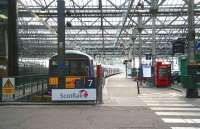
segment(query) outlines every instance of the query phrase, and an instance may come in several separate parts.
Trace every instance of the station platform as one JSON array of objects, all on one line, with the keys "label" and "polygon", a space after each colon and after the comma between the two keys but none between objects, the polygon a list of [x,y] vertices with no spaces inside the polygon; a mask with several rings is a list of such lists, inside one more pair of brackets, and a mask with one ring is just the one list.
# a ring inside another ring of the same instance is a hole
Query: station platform
[{"label": "station platform", "polygon": [[0,129],[69,129],[200,129],[200,103],[199,99],[186,99],[183,93],[169,88],[152,88],[145,86],[140,88],[141,95],[137,95],[137,87],[136,83],[131,79],[126,79],[124,74],[120,74],[107,78],[106,83],[103,90],[103,104],[93,105],[6,105],[0,107]]}]

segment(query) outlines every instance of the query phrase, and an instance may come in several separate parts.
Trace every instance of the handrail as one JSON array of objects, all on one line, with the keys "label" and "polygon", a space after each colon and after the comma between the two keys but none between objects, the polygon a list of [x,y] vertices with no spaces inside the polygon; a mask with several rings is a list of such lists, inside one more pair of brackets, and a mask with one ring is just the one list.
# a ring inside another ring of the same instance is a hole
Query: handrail
[{"label": "handrail", "polygon": [[23,75],[13,76],[9,76],[9,77],[14,78],[18,77],[16,78],[20,77],[18,78],[22,77],[26,77],[39,76],[48,76],[48,74],[34,74],[30,75]]},{"label": "handrail", "polygon": [[[15,78],[15,94],[11,95],[2,95],[4,94],[0,93],[0,100],[3,101],[14,101],[20,99],[22,99],[27,96],[39,93],[43,93],[47,91],[48,79],[48,74],[36,74],[32,75],[28,75],[16,76],[11,76],[8,78]],[[1,81],[1,77],[0,79]],[[1,87],[1,83],[0,85]]]}]

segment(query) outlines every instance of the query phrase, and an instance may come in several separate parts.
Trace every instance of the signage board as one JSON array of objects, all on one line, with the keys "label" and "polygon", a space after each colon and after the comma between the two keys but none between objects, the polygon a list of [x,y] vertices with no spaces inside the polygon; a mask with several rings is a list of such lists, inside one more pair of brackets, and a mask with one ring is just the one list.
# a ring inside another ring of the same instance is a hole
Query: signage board
[{"label": "signage board", "polygon": [[132,69],[131,68],[127,68],[127,72],[128,76],[127,78],[132,78]]},{"label": "signage board", "polygon": [[89,88],[95,88],[95,78],[86,78],[85,81],[86,81],[85,84],[85,88],[91,89]]},{"label": "signage board", "polygon": [[65,88],[70,88],[68,89],[72,88],[76,88],[76,80],[80,80],[82,78],[75,76],[67,76],[69,77],[65,77]]},{"label": "signage board", "polygon": [[96,89],[52,89],[52,101],[75,101],[90,100],[96,100]]},{"label": "signage board", "polygon": [[184,53],[185,46],[185,42],[184,39],[178,39],[172,43],[172,52],[173,54],[180,53]]},{"label": "signage board", "polygon": [[146,56],[146,60],[151,60],[152,56],[151,52],[150,54],[148,54],[144,55]]},{"label": "signage board", "polygon": [[5,95],[10,95],[15,94],[15,79],[13,78],[3,78],[2,85],[3,86],[2,89],[2,93]]},{"label": "signage board", "polygon": [[151,66],[149,65],[142,65],[142,69],[143,73],[142,72],[143,76],[144,77],[151,77]]},{"label": "signage board", "polygon": [[49,77],[49,85],[52,85],[57,86],[58,84],[58,77]]},{"label": "signage board", "polygon": [[68,89],[72,89],[77,88],[75,89],[80,88],[78,89],[83,88],[88,89],[95,88],[95,78],[91,78],[78,76],[66,76],[65,79],[65,88]]},{"label": "signage board", "polygon": [[200,40],[197,40],[195,47],[197,51],[200,51]]}]

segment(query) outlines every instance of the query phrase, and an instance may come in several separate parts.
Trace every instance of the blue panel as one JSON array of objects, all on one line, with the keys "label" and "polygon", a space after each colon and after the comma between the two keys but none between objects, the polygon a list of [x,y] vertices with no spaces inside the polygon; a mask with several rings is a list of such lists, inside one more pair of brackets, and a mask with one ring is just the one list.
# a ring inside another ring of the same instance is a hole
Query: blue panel
[{"label": "blue panel", "polygon": [[65,66],[65,64],[59,64],[58,67],[60,68],[64,68]]},{"label": "blue panel", "polygon": [[200,51],[200,40],[197,40],[196,45],[195,46],[196,50]]}]

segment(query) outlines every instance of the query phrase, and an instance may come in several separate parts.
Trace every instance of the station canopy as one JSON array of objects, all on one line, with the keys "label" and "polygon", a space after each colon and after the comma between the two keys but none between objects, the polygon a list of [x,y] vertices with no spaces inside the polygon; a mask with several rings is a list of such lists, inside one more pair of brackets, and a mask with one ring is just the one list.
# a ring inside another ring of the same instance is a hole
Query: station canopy
[{"label": "station canopy", "polygon": [[[121,57],[133,55],[133,54],[138,55],[140,52],[139,46],[141,45],[143,55],[147,53],[152,53],[154,47],[156,46],[156,54],[160,56],[170,56],[172,53],[172,47],[171,42],[179,38],[186,38],[188,31],[188,0],[65,0],[65,37],[66,49],[73,49],[80,50],[94,56],[105,56],[106,58],[115,57]],[[20,57],[31,58],[44,57],[50,57],[57,52],[57,0],[17,0],[18,12],[17,24],[19,53]],[[199,38],[200,20],[200,0],[194,0],[194,25],[197,39]],[[139,36],[141,33],[141,39],[139,42]]]}]

